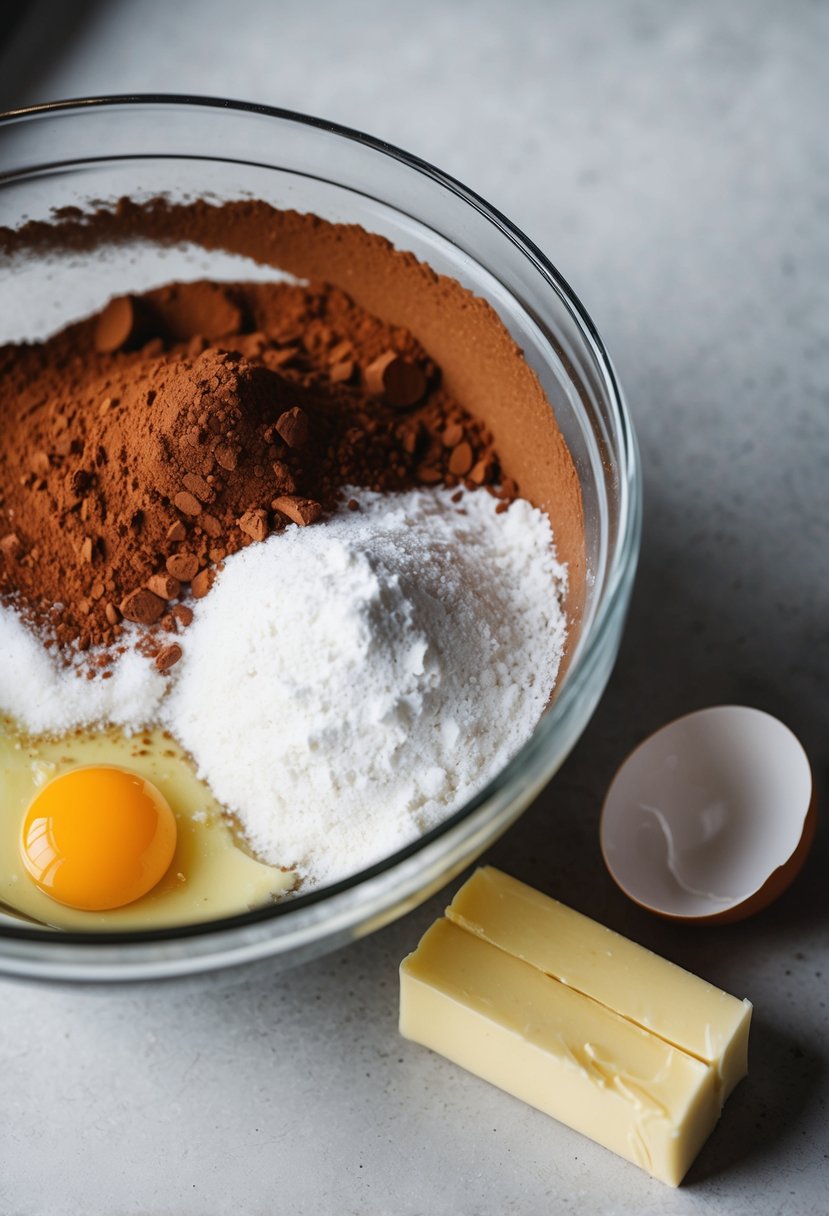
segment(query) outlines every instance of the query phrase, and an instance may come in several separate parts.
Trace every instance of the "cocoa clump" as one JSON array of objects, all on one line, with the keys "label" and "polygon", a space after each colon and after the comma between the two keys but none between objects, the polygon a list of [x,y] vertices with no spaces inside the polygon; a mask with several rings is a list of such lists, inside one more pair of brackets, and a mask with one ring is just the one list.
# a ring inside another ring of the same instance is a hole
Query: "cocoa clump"
[{"label": "cocoa clump", "polygon": [[[0,594],[63,646],[112,646],[124,620],[169,633],[187,625],[192,615],[180,599],[208,594],[218,565],[228,556],[288,525],[310,526],[338,507],[345,485],[387,493],[421,485],[485,486],[507,503],[518,493],[515,484],[498,485],[500,469],[490,433],[451,398],[427,353],[409,332],[378,320],[333,286],[199,283],[175,285],[113,301],[97,316],[71,326],[46,342],[0,347]],[[174,665],[177,644],[168,643],[153,653],[160,670]]]},{"label": "cocoa clump", "polygon": [[183,654],[182,647],[177,643],[171,643],[161,648],[157,653],[154,660],[154,664],[158,670],[163,672],[168,670],[178,662]]},{"label": "cocoa clump", "polygon": [[365,381],[368,391],[374,395],[383,397],[388,404],[394,407],[403,409],[414,405],[422,399],[427,387],[426,376],[421,365],[417,362],[403,357],[394,350],[388,350],[372,362],[365,370]]},{"label": "cocoa clump", "polygon": [[128,594],[120,604],[120,611],[124,618],[132,622],[144,625],[151,625],[160,619],[165,610],[165,600],[148,589],[141,588]]},{"label": "cocoa clump", "polygon": [[174,577],[168,574],[158,574],[151,577],[148,581],[147,585],[148,589],[160,598],[166,601],[172,600],[177,598],[181,591],[181,582]]},{"label": "cocoa clump", "polygon": [[199,559],[193,554],[182,551],[170,555],[166,560],[166,569],[170,575],[181,583],[191,582],[200,569]]}]

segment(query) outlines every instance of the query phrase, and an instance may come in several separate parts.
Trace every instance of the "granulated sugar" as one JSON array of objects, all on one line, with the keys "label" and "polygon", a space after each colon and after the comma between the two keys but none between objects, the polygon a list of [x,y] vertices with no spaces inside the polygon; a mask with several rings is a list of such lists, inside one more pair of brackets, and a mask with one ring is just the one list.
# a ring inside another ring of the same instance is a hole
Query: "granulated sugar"
[{"label": "granulated sugar", "polygon": [[271,863],[297,868],[308,885],[334,881],[385,857],[446,817],[496,773],[532,733],[553,688],[565,638],[565,620],[560,604],[567,574],[555,558],[548,518],[519,499],[503,514],[487,493],[466,494],[456,506],[445,489],[382,496],[354,490],[360,511],[342,511],[323,526],[289,529],[230,558],[188,630],[170,694],[162,708],[164,722],[191,754],[218,799],[236,813],[253,850]]},{"label": "granulated sugar", "polygon": [[41,639],[26,626],[12,607],[0,604],[0,711],[14,719],[19,726],[32,735],[58,736],[77,728],[100,726],[110,723],[131,732],[153,721],[168,686],[160,673],[132,647],[138,631],[128,628],[124,638],[126,650],[110,668],[110,677],[87,680],[80,666],[88,667],[90,655],[77,655],[77,662],[66,663],[52,651],[46,649]]}]

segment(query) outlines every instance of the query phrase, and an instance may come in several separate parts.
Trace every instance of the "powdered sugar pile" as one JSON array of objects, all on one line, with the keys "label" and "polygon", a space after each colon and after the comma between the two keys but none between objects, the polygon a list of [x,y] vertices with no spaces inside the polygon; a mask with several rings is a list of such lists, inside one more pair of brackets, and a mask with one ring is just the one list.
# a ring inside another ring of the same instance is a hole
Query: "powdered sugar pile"
[{"label": "powdered sugar pile", "polygon": [[166,726],[190,753],[218,800],[235,813],[253,849],[265,860],[300,871],[305,887],[331,882],[378,861],[444,819],[496,774],[529,736],[543,711],[556,678],[567,630],[561,605],[567,571],[557,562],[547,516],[520,499],[499,515],[496,502],[487,492],[467,493],[457,505],[448,490],[429,488],[390,496],[354,490],[361,507],[305,529],[293,526],[228,558],[208,597],[193,603],[195,621],[179,638],[184,656],[165,677],[131,645],[111,667],[109,678],[87,679],[60,663],[9,607],[0,607],[0,708],[31,733],[63,734],[74,728],[113,723],[132,731],[156,724]]},{"label": "powdered sugar pile", "polygon": [[362,510],[338,515],[323,526],[290,529],[234,556],[197,610],[173,689],[162,710],[168,726],[188,750],[218,799],[235,811],[254,850],[272,863],[296,867],[310,885],[335,881],[388,855],[442,820],[503,767],[536,726],[554,683],[566,635],[560,603],[566,573],[555,559],[548,519],[521,500],[500,516],[488,493],[467,495],[455,506],[448,491],[417,491],[391,496],[354,491]]}]

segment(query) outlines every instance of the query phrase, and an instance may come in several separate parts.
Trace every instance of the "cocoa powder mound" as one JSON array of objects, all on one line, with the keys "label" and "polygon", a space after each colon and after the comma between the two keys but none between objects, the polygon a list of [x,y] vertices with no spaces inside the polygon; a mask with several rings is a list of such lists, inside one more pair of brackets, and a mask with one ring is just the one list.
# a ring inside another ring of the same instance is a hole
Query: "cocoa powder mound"
[{"label": "cocoa powder mound", "polygon": [[227,556],[288,524],[311,525],[336,507],[346,484],[385,492],[438,483],[463,491],[485,486],[507,506],[518,487],[502,475],[490,432],[460,407],[442,384],[439,370],[409,331],[378,320],[336,286],[202,283],[175,284],[138,297],[123,297],[45,342],[0,347],[3,435],[0,451],[0,594],[61,647],[114,647],[124,618],[148,627],[147,649],[163,671],[173,664],[181,651],[169,638],[189,621],[184,596],[208,594],[215,569]]},{"label": "cocoa powder mound", "polygon": [[[491,431],[504,467],[520,482],[522,496],[549,515],[559,559],[568,566],[566,601],[568,640],[562,665],[563,674],[578,642],[587,588],[587,545],[580,475],[555,417],[560,389],[554,376],[546,376],[545,386],[492,306],[457,280],[434,270],[409,251],[395,248],[385,237],[349,223],[333,222],[312,214],[279,209],[259,199],[177,201],[158,196],[139,200],[126,197],[54,209],[48,219],[29,219],[16,228],[0,226],[0,260],[13,273],[44,257],[64,264],[71,277],[75,258],[120,256],[139,242],[174,248],[184,242],[204,249],[241,256],[288,273],[305,282],[326,281],[342,289],[367,312],[417,336],[440,368],[443,387]],[[331,370],[332,380],[349,371],[347,359]],[[570,354],[549,338],[566,369]]]}]

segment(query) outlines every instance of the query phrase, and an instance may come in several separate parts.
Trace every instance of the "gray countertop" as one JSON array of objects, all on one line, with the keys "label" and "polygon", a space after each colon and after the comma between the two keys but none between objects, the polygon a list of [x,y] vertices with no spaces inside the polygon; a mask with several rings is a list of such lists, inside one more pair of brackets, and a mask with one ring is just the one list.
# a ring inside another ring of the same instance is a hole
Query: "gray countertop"
[{"label": "gray countertop", "polygon": [[124,0],[107,4],[33,5],[0,52],[0,100],[7,105],[104,92],[189,91],[261,101],[330,117],[401,145],[467,182],[517,222],[552,258],[585,302],[614,356],[640,436],[646,496],[642,563],[622,653],[608,692],[571,759],[526,815],[490,853],[488,859],[755,1004],[750,1071],[680,1191],[672,1192],[592,1143],[396,1035],[397,964],[445,903],[445,894],[364,942],[283,975],[261,969],[231,982],[84,991],[2,983],[0,1205],[3,1215],[211,1216],[222,1213],[560,1213],[823,1213],[829,1211],[829,913],[825,824],[801,878],[774,908],[741,925],[693,930],[660,922],[628,903],[605,874],[596,841],[599,803],[617,764],[647,732],[684,711],[719,702],[749,703],[781,716],[802,738],[824,789],[827,763],[826,688],[829,678],[829,146],[827,138],[829,7],[804,0],[718,3],[420,0],[416,6],[359,0],[347,4]]}]

